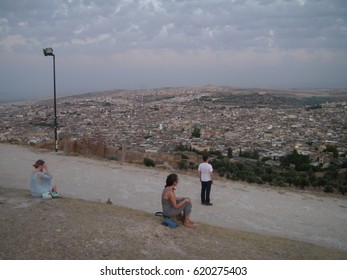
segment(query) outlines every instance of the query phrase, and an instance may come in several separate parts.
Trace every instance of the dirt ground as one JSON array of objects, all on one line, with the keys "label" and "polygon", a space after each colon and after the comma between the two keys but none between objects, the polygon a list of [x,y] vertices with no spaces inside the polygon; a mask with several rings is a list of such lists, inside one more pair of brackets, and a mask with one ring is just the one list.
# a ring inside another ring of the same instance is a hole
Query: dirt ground
[{"label": "dirt ground", "polygon": [[[311,193],[307,191],[294,191],[281,188],[271,188],[267,186],[248,185],[242,182],[214,178],[212,197],[213,207],[207,207],[200,204],[200,183],[197,178],[196,174],[190,175],[181,172],[177,191],[177,195],[190,197],[193,203],[192,220],[201,224],[257,234],[290,239],[335,249],[347,252],[347,200],[343,197]],[[122,165],[114,161],[101,160],[90,158],[65,156],[62,152],[58,152],[36,149],[23,146],[0,143],[0,186],[10,189],[17,189],[28,190],[30,175],[35,161],[40,158],[44,159],[48,164],[60,192],[66,198],[97,202],[111,200],[114,205],[143,211],[152,216],[155,211],[161,210],[160,196],[164,183],[169,171],[155,168],[149,168],[126,164]]]},{"label": "dirt ground", "polygon": [[121,259],[121,260],[192,259],[230,260],[235,259],[249,260],[306,259],[312,260],[347,259],[347,252],[283,238],[272,237],[232,230],[200,223],[193,229],[181,226],[173,230],[160,224],[162,219],[146,212],[117,206],[103,202],[92,202],[83,200],[68,198],[49,200],[43,200],[31,197],[28,191],[1,187],[0,192],[0,260],[35,260],[39,259],[70,260]]}]

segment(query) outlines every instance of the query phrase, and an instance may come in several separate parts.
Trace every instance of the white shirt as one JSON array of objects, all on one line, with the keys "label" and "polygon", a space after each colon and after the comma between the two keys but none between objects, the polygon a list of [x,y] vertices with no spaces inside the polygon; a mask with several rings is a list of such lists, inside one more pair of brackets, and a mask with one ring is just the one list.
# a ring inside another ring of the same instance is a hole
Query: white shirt
[{"label": "white shirt", "polygon": [[200,177],[201,181],[206,182],[211,181],[212,179],[211,174],[213,171],[212,165],[206,162],[204,162],[199,164],[198,170],[200,173]]}]

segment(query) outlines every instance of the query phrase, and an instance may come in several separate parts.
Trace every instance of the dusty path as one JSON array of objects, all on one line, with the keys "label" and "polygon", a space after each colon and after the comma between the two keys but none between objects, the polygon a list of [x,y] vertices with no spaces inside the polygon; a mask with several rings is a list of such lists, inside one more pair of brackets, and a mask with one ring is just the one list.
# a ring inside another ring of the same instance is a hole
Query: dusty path
[{"label": "dusty path", "polygon": [[[212,201],[214,205],[210,207],[200,205],[199,200],[200,185],[197,178],[180,174],[180,182],[178,187],[177,194],[191,197],[193,204],[192,219],[209,224],[273,236],[285,237],[296,240],[308,242],[347,251],[347,200],[342,198],[316,196],[311,194],[280,191],[237,183],[230,181],[215,181],[212,190]],[[115,204],[153,213],[161,210],[160,196],[168,171],[162,171],[149,168],[140,168],[128,165],[120,165],[116,162],[95,160],[78,157],[65,157],[62,153],[35,151],[25,147],[0,143],[0,186],[21,189],[28,189],[29,176],[33,169],[32,165],[39,157],[46,161],[54,177],[60,191],[64,196],[94,201],[105,201],[109,198]]]}]

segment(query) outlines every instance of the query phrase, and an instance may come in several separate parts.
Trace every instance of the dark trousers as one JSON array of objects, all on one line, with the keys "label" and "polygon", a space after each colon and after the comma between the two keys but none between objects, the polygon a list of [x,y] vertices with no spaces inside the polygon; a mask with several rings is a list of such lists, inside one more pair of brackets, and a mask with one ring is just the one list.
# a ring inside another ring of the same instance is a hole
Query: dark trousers
[{"label": "dark trousers", "polygon": [[206,182],[201,182],[201,203],[205,204],[206,203],[210,203],[210,195],[212,183],[212,181],[208,181]]}]

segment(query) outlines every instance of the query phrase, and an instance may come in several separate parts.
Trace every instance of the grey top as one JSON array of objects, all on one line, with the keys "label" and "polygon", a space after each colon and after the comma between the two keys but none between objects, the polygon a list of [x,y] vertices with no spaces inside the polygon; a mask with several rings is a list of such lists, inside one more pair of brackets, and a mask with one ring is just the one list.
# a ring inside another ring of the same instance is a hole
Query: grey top
[{"label": "grey top", "polygon": [[52,177],[53,176],[48,173],[38,172],[33,171],[31,175],[30,186],[31,191],[31,195],[35,197],[41,197],[43,193],[52,191]]},{"label": "grey top", "polygon": [[[170,200],[164,198],[165,193],[169,190],[166,188],[165,187],[162,193],[162,207],[164,215],[168,217],[173,217],[177,215],[183,211],[184,213],[184,215],[188,215],[191,213],[192,205],[191,203],[186,203],[178,209],[174,208]],[[178,203],[185,198],[183,198],[179,200],[176,202]]]},{"label": "grey top", "polygon": [[161,198],[163,212],[165,216],[171,216],[171,215],[173,211],[171,210],[176,210],[172,205],[172,204],[169,200],[164,198],[165,193],[166,195],[167,189],[168,188],[164,188],[163,192],[162,193],[162,200]]}]

